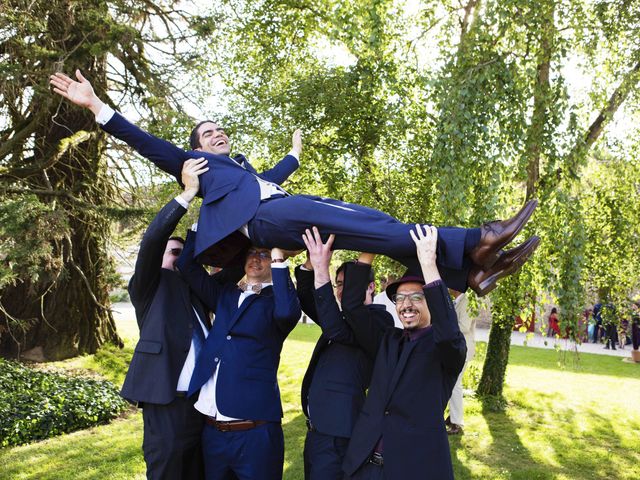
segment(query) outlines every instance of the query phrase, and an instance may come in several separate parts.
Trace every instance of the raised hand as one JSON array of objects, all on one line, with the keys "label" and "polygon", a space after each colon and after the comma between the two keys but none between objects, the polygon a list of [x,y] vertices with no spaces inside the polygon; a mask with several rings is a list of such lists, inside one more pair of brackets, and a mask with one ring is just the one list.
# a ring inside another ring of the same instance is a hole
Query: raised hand
[{"label": "raised hand", "polygon": [[191,202],[199,190],[199,176],[210,169],[207,165],[208,161],[204,158],[200,158],[196,159],[189,159],[184,162],[181,174],[182,183],[184,184],[184,191],[181,195],[187,202]]},{"label": "raised hand", "polygon": [[314,283],[317,288],[329,282],[330,282],[329,267],[332,255],[331,248],[336,235],[331,234],[326,243],[323,243],[318,229],[314,226],[312,230],[306,229],[302,236],[308,251],[308,256],[314,271]]},{"label": "raised hand", "polygon": [[299,158],[302,152],[302,133],[301,129],[296,129],[292,137],[292,150],[294,150],[297,154],[298,158]]},{"label": "raised hand", "polygon": [[436,265],[436,253],[438,233],[437,228],[433,226],[416,224],[415,229],[409,232],[416,246],[417,257],[420,263],[425,283],[429,283],[441,278]]},{"label": "raised hand", "polygon": [[90,109],[96,116],[104,103],[96,95],[91,84],[82,74],[79,69],[75,72],[78,82],[63,73],[58,72],[50,76],[50,84],[53,88],[53,91],[79,106]]}]

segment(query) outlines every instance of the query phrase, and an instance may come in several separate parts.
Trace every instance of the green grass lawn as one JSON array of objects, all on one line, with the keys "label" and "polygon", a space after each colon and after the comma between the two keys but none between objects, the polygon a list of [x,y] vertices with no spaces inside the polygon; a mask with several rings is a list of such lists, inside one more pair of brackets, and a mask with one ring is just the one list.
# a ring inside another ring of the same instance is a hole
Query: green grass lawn
[{"label": "green grass lawn", "polygon": [[[553,351],[524,347],[512,347],[505,394],[509,404],[505,412],[493,411],[474,398],[465,398],[465,435],[451,438],[451,450],[457,479],[636,479],[640,463],[640,366],[622,362],[619,357],[583,354],[578,358]],[[144,465],[141,450],[141,414],[134,411],[110,424],[26,446],[0,449],[0,479],[144,479]],[[302,454],[305,430],[299,397],[300,384],[319,331],[318,327],[301,324],[294,330],[284,347],[279,375],[284,411],[283,424],[286,444],[284,478],[288,480],[303,479]],[[135,331],[129,329],[124,336],[127,345],[123,351],[109,347],[94,355],[56,363],[66,368],[90,368],[117,382],[121,383],[135,340]],[[469,371],[469,382],[480,368],[485,345],[478,344],[478,355]]]}]

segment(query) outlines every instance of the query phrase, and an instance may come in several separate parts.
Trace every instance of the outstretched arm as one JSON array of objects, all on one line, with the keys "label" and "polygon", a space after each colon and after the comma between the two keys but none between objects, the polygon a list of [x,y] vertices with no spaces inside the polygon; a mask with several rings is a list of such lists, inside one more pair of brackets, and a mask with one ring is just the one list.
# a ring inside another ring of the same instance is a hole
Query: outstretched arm
[{"label": "outstretched arm", "polygon": [[78,81],[75,81],[63,73],[58,72],[50,76],[50,83],[53,88],[54,92],[64,97],[76,105],[89,109],[97,116],[104,105],[104,104],[95,93],[91,84],[82,74],[78,68],[75,73]]},{"label": "outstretched arm", "polygon": [[292,150],[277,164],[273,168],[261,173],[261,176],[268,180],[277,184],[282,184],[299,166],[299,161],[302,150],[302,133],[300,129],[297,129],[292,136]]},{"label": "outstretched arm", "polygon": [[97,116],[104,117],[105,122],[101,127],[108,133],[125,142],[143,156],[151,161],[162,170],[172,175],[180,182],[182,166],[185,160],[189,158],[196,158],[196,154],[191,155],[171,143],[151,135],[130,122],[119,113],[114,111],[96,96],[91,84],[82,74],[80,70],[76,70],[77,81],[59,71],[50,77],[50,82],[55,92],[78,106],[88,109]]}]

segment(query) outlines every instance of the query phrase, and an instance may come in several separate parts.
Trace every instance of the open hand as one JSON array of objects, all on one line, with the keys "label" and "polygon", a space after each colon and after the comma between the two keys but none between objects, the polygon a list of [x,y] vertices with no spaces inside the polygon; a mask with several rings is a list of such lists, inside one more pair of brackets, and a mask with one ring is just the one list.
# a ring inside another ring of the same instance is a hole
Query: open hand
[{"label": "open hand", "polygon": [[433,226],[416,224],[415,229],[410,231],[411,236],[416,245],[417,256],[421,266],[425,282],[429,283],[440,278],[436,263],[436,253],[438,233],[437,228]]},{"label": "open hand", "polygon": [[90,109],[96,116],[103,104],[101,100],[96,95],[91,84],[82,74],[79,69],[75,71],[78,82],[63,73],[58,72],[50,76],[50,84],[53,88],[53,91],[79,106]]},{"label": "open hand", "polygon": [[199,175],[209,170],[207,159],[202,157],[197,159],[189,159],[184,162],[181,174],[181,178],[185,188],[183,196],[187,201],[191,201],[195,196],[199,190]]},{"label": "open hand", "polygon": [[312,230],[306,229],[302,236],[308,251],[308,257],[314,271],[314,283],[317,288],[331,281],[330,280],[329,267],[332,255],[331,249],[336,235],[331,234],[326,243],[323,243],[318,229],[314,226]]},{"label": "open hand", "polygon": [[292,149],[298,154],[298,158],[299,158],[302,152],[302,133],[301,129],[296,129],[292,137]]}]

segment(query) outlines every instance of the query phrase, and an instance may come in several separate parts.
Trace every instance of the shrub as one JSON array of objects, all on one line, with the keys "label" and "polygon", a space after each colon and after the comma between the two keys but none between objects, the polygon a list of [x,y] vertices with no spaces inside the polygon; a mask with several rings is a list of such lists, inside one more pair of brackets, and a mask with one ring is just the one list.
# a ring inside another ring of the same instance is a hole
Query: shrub
[{"label": "shrub", "polygon": [[0,446],[18,445],[105,423],[121,414],[127,407],[128,403],[120,397],[114,385],[108,381],[69,376],[59,373],[34,370],[18,363],[0,359]]}]

